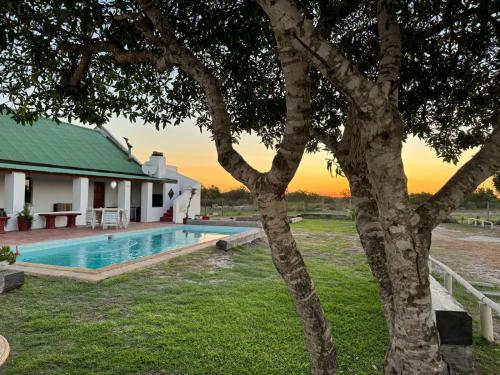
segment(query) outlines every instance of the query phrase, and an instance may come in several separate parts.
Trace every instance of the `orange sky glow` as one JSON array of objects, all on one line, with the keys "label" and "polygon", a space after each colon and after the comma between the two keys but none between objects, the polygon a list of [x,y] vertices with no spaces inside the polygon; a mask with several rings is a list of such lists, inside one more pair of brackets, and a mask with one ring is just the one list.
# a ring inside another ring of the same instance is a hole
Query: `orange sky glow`
[{"label": "orange sky glow", "polygon": [[[142,161],[147,160],[152,151],[162,151],[167,159],[167,163],[178,166],[180,172],[200,181],[206,186],[213,185],[217,186],[222,190],[227,190],[241,185],[218,164],[214,143],[207,132],[200,133],[199,129],[192,123],[188,121],[176,127],[171,127],[158,131],[151,125],[132,124],[123,118],[113,119],[107,127],[117,138],[128,137],[132,145],[134,154]],[[437,158],[435,152],[426,146],[424,142],[415,138],[410,138],[404,146],[403,155],[410,193],[425,192],[435,192],[451,177],[456,170],[472,156],[473,152],[464,153],[458,165],[448,164]],[[302,190],[330,196],[341,196],[348,187],[348,183],[344,178],[331,176],[326,168],[326,159],[330,156],[325,151],[314,154],[305,155],[295,177],[289,187],[290,191]],[[274,152],[265,148],[256,136],[244,135],[236,147],[250,164],[261,171],[269,169]],[[491,186],[488,181],[484,186]]]}]

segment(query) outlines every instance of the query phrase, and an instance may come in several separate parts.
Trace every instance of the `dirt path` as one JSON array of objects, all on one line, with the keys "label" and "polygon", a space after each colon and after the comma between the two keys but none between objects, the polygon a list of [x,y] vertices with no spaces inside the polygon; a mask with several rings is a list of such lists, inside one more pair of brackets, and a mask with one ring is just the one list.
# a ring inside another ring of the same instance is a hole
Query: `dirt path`
[{"label": "dirt path", "polygon": [[480,281],[498,284],[500,287],[500,231],[480,228],[476,228],[472,226],[448,224],[440,226],[434,230],[433,237],[431,255],[449,266],[454,270],[469,280]]}]

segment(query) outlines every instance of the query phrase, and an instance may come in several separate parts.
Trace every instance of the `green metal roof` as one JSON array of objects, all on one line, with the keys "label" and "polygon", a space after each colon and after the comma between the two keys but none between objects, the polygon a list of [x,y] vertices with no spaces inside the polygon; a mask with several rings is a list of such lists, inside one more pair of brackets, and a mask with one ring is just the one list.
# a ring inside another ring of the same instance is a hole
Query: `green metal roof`
[{"label": "green metal roof", "polygon": [[134,160],[129,160],[128,154],[111,140],[99,131],[65,123],[59,123],[43,118],[31,125],[19,125],[8,115],[0,114],[0,168],[7,169],[25,170],[39,172],[132,179],[153,180],[159,180],[146,175],[142,170],[141,165]]},{"label": "green metal roof", "polygon": [[129,174],[123,174],[108,172],[103,172],[87,170],[78,170],[67,168],[48,167],[42,166],[0,162],[0,169],[25,171],[30,172],[34,172],[56,174],[64,174],[93,177],[103,177],[116,179],[137,180],[142,180],[173,183],[177,183],[177,180],[165,178],[156,178],[145,175],[142,176]]}]

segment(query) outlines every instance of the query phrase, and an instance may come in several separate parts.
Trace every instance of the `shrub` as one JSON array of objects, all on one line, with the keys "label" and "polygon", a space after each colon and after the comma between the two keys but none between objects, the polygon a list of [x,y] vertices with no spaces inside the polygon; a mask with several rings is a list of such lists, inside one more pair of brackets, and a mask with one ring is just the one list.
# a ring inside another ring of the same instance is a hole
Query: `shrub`
[{"label": "shrub", "polygon": [[4,246],[0,247],[0,262],[2,262],[6,261],[10,264],[11,264],[15,263],[16,259],[16,255],[12,252],[9,246]]}]

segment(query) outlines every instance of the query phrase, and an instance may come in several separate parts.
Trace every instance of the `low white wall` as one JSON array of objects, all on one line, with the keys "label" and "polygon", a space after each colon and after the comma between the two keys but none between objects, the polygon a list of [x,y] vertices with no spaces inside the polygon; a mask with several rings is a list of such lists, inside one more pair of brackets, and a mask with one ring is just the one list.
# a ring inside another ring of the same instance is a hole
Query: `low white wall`
[{"label": "low white wall", "polygon": [[174,222],[181,223],[186,214],[187,205],[189,201],[190,192],[193,187],[197,190],[196,194],[193,196],[189,210],[189,217],[193,218],[201,213],[201,183],[197,181],[179,173],[176,168],[167,168],[167,174],[168,178],[176,179],[178,182],[178,190],[182,195],[177,195],[175,199],[178,202],[173,204],[174,210]]}]

